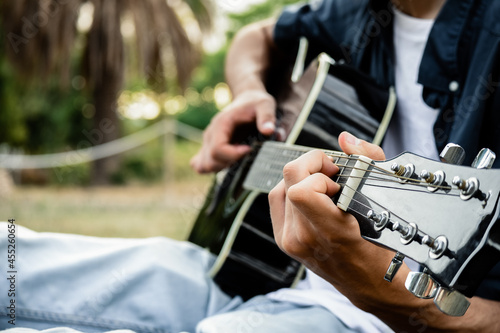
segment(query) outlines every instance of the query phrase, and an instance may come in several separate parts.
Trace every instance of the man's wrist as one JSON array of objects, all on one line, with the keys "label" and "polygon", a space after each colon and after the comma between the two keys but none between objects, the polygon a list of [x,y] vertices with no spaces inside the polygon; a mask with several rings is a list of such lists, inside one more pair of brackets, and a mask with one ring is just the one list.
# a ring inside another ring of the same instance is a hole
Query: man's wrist
[{"label": "man's wrist", "polygon": [[233,97],[233,99],[240,95],[241,94],[248,91],[259,91],[267,93],[267,91],[262,81],[255,79],[242,78],[239,82],[235,82],[231,84],[230,85],[231,92]]}]

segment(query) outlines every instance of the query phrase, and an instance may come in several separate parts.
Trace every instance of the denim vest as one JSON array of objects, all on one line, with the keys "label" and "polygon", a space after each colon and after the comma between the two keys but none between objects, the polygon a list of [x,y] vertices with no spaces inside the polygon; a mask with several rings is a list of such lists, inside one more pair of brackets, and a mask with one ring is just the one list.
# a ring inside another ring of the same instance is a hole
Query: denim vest
[{"label": "denim vest", "polygon": [[[491,149],[500,157],[500,93],[497,88],[500,84],[500,1],[486,0],[448,0],[436,19],[423,55],[418,80],[424,86],[423,97],[427,105],[441,110],[434,127],[436,145],[439,152],[449,142],[460,144],[466,151],[465,164],[470,164],[479,150],[484,147]],[[281,14],[274,31],[274,40],[278,46],[292,54],[297,47],[299,37],[304,36],[310,41],[308,59],[314,58],[321,52],[326,52],[337,60],[343,59],[346,63],[358,68],[371,75],[383,86],[394,85],[392,23],[393,17],[392,6],[388,0],[325,0],[312,2],[306,5],[289,7]],[[500,167],[499,157],[494,167]]]}]

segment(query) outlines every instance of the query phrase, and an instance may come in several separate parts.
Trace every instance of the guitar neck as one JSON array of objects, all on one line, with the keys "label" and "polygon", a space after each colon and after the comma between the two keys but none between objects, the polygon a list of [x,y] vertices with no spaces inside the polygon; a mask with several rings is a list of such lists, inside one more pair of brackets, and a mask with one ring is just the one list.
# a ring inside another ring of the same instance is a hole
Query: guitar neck
[{"label": "guitar neck", "polygon": [[[243,187],[249,190],[255,190],[264,193],[269,193],[283,178],[283,169],[286,164],[296,159],[307,152],[316,148],[314,148],[271,141],[267,141],[262,146],[245,180]],[[358,158],[352,158],[348,155],[342,152],[326,150],[321,150],[328,156],[332,157],[334,163],[340,167],[336,181],[340,183],[344,183],[343,179],[347,179],[351,172]]]}]

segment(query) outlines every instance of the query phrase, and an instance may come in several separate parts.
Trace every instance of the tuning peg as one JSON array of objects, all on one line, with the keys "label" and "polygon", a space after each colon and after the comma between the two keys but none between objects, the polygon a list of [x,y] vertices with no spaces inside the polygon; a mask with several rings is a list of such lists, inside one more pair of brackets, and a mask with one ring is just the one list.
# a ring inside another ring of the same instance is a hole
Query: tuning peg
[{"label": "tuning peg", "polygon": [[435,280],[428,274],[423,272],[410,272],[407,277],[405,284],[406,288],[417,297],[427,299],[435,297],[439,286]]},{"label": "tuning peg", "polygon": [[375,213],[373,210],[369,210],[367,214],[368,219],[372,220],[374,223],[374,227],[376,231],[380,231],[384,229],[387,225],[389,221],[390,217],[390,214],[386,211],[384,211],[379,214]]},{"label": "tuning peg", "polygon": [[405,282],[405,287],[416,296],[420,298],[427,299],[434,298],[434,302],[438,309],[444,313],[451,316],[463,316],[469,307],[470,303],[464,295],[457,291],[442,287],[428,274],[424,272],[410,272]]},{"label": "tuning peg", "polygon": [[427,187],[429,191],[433,192],[437,191],[444,182],[445,178],[445,173],[441,170],[439,170],[433,173],[428,171],[424,169],[420,174],[420,178],[430,185],[430,186]]},{"label": "tuning peg", "polygon": [[464,295],[459,292],[455,290],[451,290],[443,287],[439,287],[435,297],[434,302],[439,309],[444,313],[451,316],[463,316],[469,307],[470,303]]},{"label": "tuning peg", "polygon": [[399,252],[397,252],[391,262],[388,268],[384,277],[385,281],[392,282],[393,279],[397,272],[401,266],[405,257],[404,255]]},{"label": "tuning peg", "polygon": [[472,164],[472,167],[479,169],[490,169],[492,166],[496,158],[496,154],[494,152],[487,148],[483,148],[478,154],[474,160]]},{"label": "tuning peg", "polygon": [[466,180],[459,177],[460,176],[455,176],[452,181],[452,182],[457,188],[461,190],[460,197],[464,200],[468,200],[474,196],[479,190],[479,181],[476,177],[472,177]]},{"label": "tuning peg", "polygon": [[415,167],[413,164],[399,165],[398,163],[394,163],[391,165],[391,169],[395,174],[396,176],[400,177],[400,181],[402,182],[406,182],[410,180],[410,178],[414,178],[415,174]]},{"label": "tuning peg", "polygon": [[464,295],[457,291],[442,287],[428,274],[424,272],[410,272],[405,283],[406,288],[417,297],[427,299],[434,298],[434,302],[438,309],[444,313],[451,316],[463,316],[469,307],[470,303]]},{"label": "tuning peg", "polygon": [[464,149],[460,146],[456,144],[452,143],[448,143],[445,147],[440,154],[440,158],[442,162],[450,164],[454,164],[461,165],[465,157],[465,153]]}]

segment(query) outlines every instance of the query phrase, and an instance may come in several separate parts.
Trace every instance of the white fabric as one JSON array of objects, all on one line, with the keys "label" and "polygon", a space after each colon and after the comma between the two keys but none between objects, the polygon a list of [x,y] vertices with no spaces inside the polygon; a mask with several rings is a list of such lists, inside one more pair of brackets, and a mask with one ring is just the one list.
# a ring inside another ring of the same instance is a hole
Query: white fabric
[{"label": "white fabric", "polygon": [[349,328],[356,331],[369,333],[382,332],[393,332],[391,329],[375,316],[356,307],[344,296],[339,292],[329,283],[307,269],[307,274],[306,279],[300,282],[296,289],[282,289],[266,295],[272,299],[291,302],[306,305],[320,305],[326,308],[334,314]]},{"label": "white fabric", "polygon": [[439,111],[431,108],[423,102],[422,93],[423,86],[417,83],[417,76],[425,45],[433,23],[433,19],[420,19],[409,16],[397,10],[394,10],[394,37],[395,59],[395,88],[398,100],[396,110],[387,132],[383,146],[387,158],[391,158],[405,151],[409,151],[428,158],[437,159],[439,155],[435,143],[433,132],[433,126]]},{"label": "white fabric", "polygon": [[[433,20],[413,18],[395,9],[394,24],[395,67],[396,92],[398,99],[397,109],[389,127],[383,146],[387,158],[393,157],[405,151],[409,151],[428,158],[437,159],[439,155],[436,148],[433,133],[433,125],[436,119],[438,111],[427,106],[422,99],[422,86],[416,83],[419,67],[427,39],[433,24]],[[350,328],[357,329],[361,332],[391,332],[393,331],[376,317],[357,308],[344,296],[324,280],[308,270],[306,279],[300,283],[297,289],[283,289],[267,295],[271,298],[285,300],[302,304],[320,304],[332,312]],[[417,267],[414,262],[406,262],[414,271]]]}]

